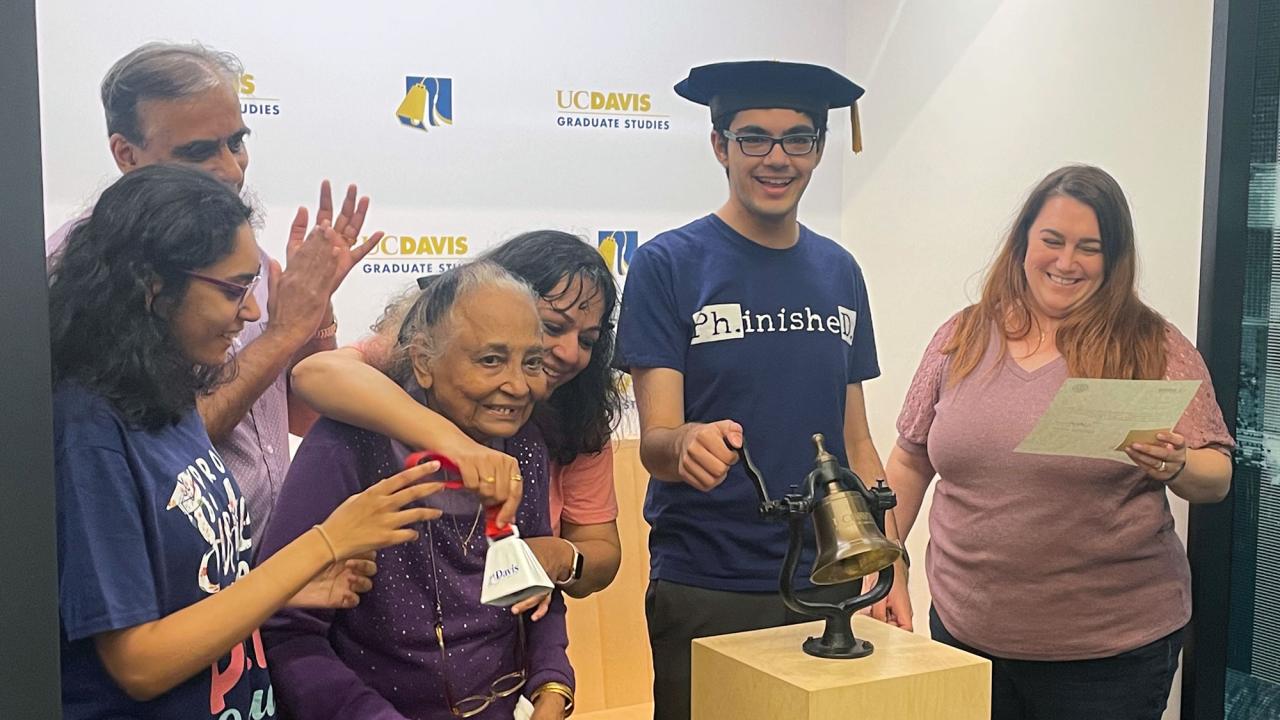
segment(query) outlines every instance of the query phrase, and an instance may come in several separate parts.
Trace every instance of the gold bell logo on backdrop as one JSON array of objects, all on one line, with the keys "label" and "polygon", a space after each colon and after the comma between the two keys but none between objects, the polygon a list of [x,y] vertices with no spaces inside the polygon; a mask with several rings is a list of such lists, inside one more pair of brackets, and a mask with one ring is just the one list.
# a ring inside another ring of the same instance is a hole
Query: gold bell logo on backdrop
[{"label": "gold bell logo on backdrop", "polygon": [[238,92],[240,97],[241,111],[243,116],[277,116],[281,114],[281,102],[280,98],[262,97],[257,95],[258,81],[254,74],[244,73],[239,77]]},{"label": "gold bell logo on backdrop", "polygon": [[384,236],[365,258],[361,265],[362,272],[370,275],[395,274],[431,275],[446,271],[466,260],[471,251],[468,235],[452,234],[396,235],[390,234]]},{"label": "gold bell logo on backdrop", "polygon": [[630,374],[618,373],[615,377],[615,384],[621,397],[621,408],[624,413],[637,412],[638,406],[634,396],[632,378]]},{"label": "gold bell logo on backdrop", "polygon": [[599,230],[597,244],[600,253],[613,274],[620,278],[625,275],[638,245],[638,230]]},{"label": "gold bell logo on backdrop", "polygon": [[451,126],[453,121],[452,79],[448,78],[424,76],[405,76],[405,94],[396,111],[400,123],[405,126],[426,131],[428,125],[436,127]]},{"label": "gold bell logo on backdrop", "polygon": [[624,92],[581,89],[556,89],[557,121],[558,126],[569,128],[595,128],[617,130],[648,131],[670,131],[670,116],[653,112],[651,93],[630,91]]}]

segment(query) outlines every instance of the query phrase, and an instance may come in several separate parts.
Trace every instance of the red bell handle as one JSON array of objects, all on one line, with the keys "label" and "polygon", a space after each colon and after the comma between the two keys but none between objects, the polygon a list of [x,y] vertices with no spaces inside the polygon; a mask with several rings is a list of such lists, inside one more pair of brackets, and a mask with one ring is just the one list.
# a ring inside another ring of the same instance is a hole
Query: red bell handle
[{"label": "red bell handle", "polygon": [[[430,451],[419,451],[411,454],[405,459],[405,469],[409,469],[418,465],[433,461],[438,461],[445,472],[451,471],[456,474],[460,473],[460,469],[454,461],[442,454]],[[511,526],[498,528],[497,521],[497,516],[500,509],[500,505],[490,505],[485,508],[485,534],[491,541],[500,539],[513,534]],[[448,480],[442,484],[445,489],[466,489],[461,480]]]}]

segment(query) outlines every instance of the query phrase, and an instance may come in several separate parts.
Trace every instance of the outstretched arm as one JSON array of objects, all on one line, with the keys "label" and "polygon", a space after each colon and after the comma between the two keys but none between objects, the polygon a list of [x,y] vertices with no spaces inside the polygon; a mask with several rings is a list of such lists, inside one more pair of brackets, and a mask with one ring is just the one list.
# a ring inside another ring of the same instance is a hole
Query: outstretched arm
[{"label": "outstretched arm", "polygon": [[669,482],[683,482],[703,491],[709,491],[723,482],[731,466],[738,461],[738,454],[733,448],[741,447],[743,440],[741,425],[729,419],[709,423],[685,422],[683,401],[684,375],[678,371],[667,368],[632,368],[641,429],[640,457],[645,468],[657,479]]},{"label": "outstretched arm", "polygon": [[439,516],[437,509],[404,507],[438,490],[439,484],[418,482],[438,469],[438,465],[428,464],[397,474],[344,501],[316,527],[306,531],[245,576],[211,596],[161,618],[127,628],[95,634],[95,647],[108,673],[130,697],[142,701],[153,699],[211,666],[229,650],[252,635],[267,618],[278,610],[326,566],[376,549],[414,539],[418,532],[405,526]]},{"label": "outstretched arm", "polygon": [[[447,419],[421,404],[380,370],[367,363],[364,352],[351,346],[336,350],[317,353],[300,361],[291,372],[293,390],[317,411],[325,416],[393,438],[415,449],[438,452],[446,456],[458,466],[465,487],[479,495],[486,504],[500,503],[499,524],[509,523],[514,517],[522,495],[521,483],[512,481],[520,476],[515,458],[475,442]],[[495,482],[481,482],[485,478],[493,478]]]}]

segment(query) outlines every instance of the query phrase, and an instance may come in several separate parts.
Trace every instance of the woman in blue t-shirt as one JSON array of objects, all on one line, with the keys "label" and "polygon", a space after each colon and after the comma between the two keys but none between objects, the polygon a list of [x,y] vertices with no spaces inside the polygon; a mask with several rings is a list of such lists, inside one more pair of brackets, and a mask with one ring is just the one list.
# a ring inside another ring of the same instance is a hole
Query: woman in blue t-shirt
[{"label": "woman in blue t-shirt", "polygon": [[[259,718],[276,716],[258,625],[286,604],[341,604],[352,599],[348,561],[376,549],[417,538],[413,524],[439,516],[438,510],[405,506],[438,490],[438,484],[415,482],[439,468],[429,464],[395,475],[346,500],[324,520],[250,572],[249,515],[237,484],[211,443],[196,408],[196,396],[235,375],[233,345],[238,331],[261,314],[251,292],[265,269],[249,223],[251,211],[232,190],[197,170],[154,166],[130,172],[104,191],[89,218],[76,226],[50,271],[63,711],[64,718]],[[324,223],[312,231],[335,245],[343,240]]]}]

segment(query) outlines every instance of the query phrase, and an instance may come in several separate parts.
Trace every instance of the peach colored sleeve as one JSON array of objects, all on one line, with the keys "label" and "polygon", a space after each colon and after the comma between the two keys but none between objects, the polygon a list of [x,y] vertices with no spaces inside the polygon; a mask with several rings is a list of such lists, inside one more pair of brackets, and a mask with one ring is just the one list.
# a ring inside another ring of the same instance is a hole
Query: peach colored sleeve
[{"label": "peach colored sleeve", "polygon": [[603,452],[579,455],[570,463],[560,468],[558,483],[563,505],[559,520],[579,525],[599,524],[614,521],[619,513],[614,482],[613,452],[611,447],[607,447]]},{"label": "peach colored sleeve", "polygon": [[926,349],[911,383],[897,422],[899,435],[897,443],[903,450],[916,455],[925,455],[928,436],[935,414],[935,407],[940,397],[947,358],[942,352],[943,347],[953,334],[959,315],[958,312],[938,329]]},{"label": "peach colored sleeve", "polygon": [[391,339],[375,334],[371,334],[362,337],[353,343],[345,347],[358,351],[362,356],[364,362],[385,372],[393,349]]},{"label": "peach colored sleeve", "polygon": [[1230,456],[1235,443],[1224,422],[1207,367],[1195,346],[1172,324],[1166,322],[1166,378],[1172,380],[1202,380],[1201,385],[1174,430],[1186,438],[1187,447],[1192,449],[1211,448]]}]

